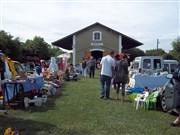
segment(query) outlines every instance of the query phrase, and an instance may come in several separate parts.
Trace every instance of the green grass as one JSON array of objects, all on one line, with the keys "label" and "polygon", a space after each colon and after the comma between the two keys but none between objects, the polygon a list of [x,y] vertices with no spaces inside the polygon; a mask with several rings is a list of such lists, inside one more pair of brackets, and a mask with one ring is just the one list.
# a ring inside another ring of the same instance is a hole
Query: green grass
[{"label": "green grass", "polygon": [[[8,111],[8,115],[0,114],[0,135],[2,135],[5,129],[9,127],[15,128],[19,130],[20,135],[122,135],[162,135],[175,135],[180,133],[180,128],[176,126],[176,128],[169,126],[169,123],[174,120],[177,116],[170,115],[161,111],[157,110],[151,110],[147,111],[142,109],[136,110],[133,105],[126,96],[125,102],[121,103],[120,101],[114,100],[108,100],[100,99],[100,88],[99,73],[100,72],[96,71],[96,75],[94,79],[84,78],[76,82],[64,82],[62,87],[56,96],[49,98],[46,106],[40,107],[36,107],[32,106],[27,109],[12,109]],[[115,99],[115,91],[111,88],[111,97]]]}]

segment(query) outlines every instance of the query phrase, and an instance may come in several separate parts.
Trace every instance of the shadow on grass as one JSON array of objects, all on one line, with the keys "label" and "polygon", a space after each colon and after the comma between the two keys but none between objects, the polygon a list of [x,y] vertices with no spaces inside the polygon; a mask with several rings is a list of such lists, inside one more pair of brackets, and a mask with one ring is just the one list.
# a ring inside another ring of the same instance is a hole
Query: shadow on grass
[{"label": "shadow on grass", "polygon": [[52,110],[56,108],[55,105],[56,100],[63,96],[65,96],[67,95],[63,95],[63,93],[62,92],[66,90],[66,85],[68,84],[64,83],[61,87],[57,89],[56,94],[56,95],[48,97],[48,98],[47,102],[40,107],[37,107],[33,105],[28,107],[29,108],[24,109],[27,111],[30,111],[31,113],[36,112],[45,112],[49,110]]},{"label": "shadow on grass", "polygon": [[27,108],[17,105],[6,106],[5,108],[7,111],[11,109],[18,110],[28,111],[32,113],[35,112],[45,112],[49,110],[53,110],[55,108],[55,104],[56,100],[63,96],[67,96],[65,95],[63,95],[63,91],[67,90],[66,89],[66,87],[67,83],[63,83],[61,87],[57,89],[56,93],[57,94],[53,96],[49,96],[46,103],[44,104],[40,107],[38,107],[34,106],[34,105],[33,103],[29,105],[29,107]]},{"label": "shadow on grass", "polygon": [[20,118],[10,117],[6,115],[7,116],[0,116],[1,121],[0,124],[0,134],[3,135],[4,131],[8,128],[10,127],[14,130],[16,129],[18,130],[20,135],[34,135],[38,133],[50,134],[55,130],[56,130],[57,127],[54,125],[47,123],[40,122],[29,120],[22,119]]},{"label": "shadow on grass", "polygon": [[70,135],[77,135],[92,134],[88,131],[84,131],[78,130],[80,131],[68,129],[58,129],[58,127],[56,125],[43,122],[41,122],[29,120],[24,119],[20,118],[16,118],[11,116],[5,115],[4,116],[0,115],[1,122],[0,125],[0,135],[3,135],[6,129],[10,127],[11,127],[13,131],[15,130],[19,131],[19,134],[22,135],[55,135],[65,135],[63,134]]}]

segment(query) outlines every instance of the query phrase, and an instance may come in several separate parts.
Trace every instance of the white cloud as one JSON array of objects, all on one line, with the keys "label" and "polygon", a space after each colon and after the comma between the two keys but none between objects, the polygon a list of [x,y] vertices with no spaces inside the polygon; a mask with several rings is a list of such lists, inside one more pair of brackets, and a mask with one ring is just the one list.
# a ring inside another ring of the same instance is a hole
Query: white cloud
[{"label": "white cloud", "polygon": [[144,2],[137,1],[135,2],[131,1],[127,2],[123,1],[119,2],[107,1],[102,2],[84,1],[79,2],[75,1],[62,1],[64,2],[56,1],[45,0],[33,1],[8,1],[10,2],[4,0],[1,4],[2,9],[2,18],[1,23],[2,29],[10,33],[14,36],[20,37],[24,41],[27,39],[31,39],[35,36],[40,36],[44,38],[46,42],[50,43],[68,35],[83,28],[88,26],[96,22],[99,22],[109,27],[144,43],[140,48],[144,50],[149,49],[153,49],[156,45],[156,41],[158,37],[161,43],[160,44],[165,51],[171,50],[171,43],[179,34],[179,9],[178,0],[175,2],[161,2],[163,1],[156,2],[150,1],[152,2],[142,1]]}]

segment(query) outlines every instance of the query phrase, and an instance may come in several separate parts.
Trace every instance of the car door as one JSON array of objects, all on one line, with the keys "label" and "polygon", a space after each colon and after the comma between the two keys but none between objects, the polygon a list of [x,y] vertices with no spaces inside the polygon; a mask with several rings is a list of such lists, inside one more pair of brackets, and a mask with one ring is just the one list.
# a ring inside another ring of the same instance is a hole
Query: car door
[{"label": "car door", "polygon": [[22,71],[26,71],[25,70],[22,65],[18,62],[16,61],[14,61],[14,66],[18,76],[19,76]]},{"label": "car door", "polygon": [[167,110],[168,110],[172,109],[173,99],[173,94],[174,90],[173,89],[173,85],[169,82],[166,87],[164,92],[165,102]]}]

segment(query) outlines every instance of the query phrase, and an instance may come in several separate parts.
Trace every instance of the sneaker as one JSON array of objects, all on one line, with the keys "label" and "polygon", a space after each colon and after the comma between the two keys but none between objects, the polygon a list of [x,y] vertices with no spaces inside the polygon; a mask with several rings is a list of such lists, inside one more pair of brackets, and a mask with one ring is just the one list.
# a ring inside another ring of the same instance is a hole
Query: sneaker
[{"label": "sneaker", "polygon": [[113,98],[109,97],[107,97],[105,98],[111,100]]},{"label": "sneaker", "polygon": [[103,95],[99,98],[104,98],[104,95]]},{"label": "sneaker", "polygon": [[171,122],[170,125],[174,127],[179,126],[180,123],[177,124],[173,122]]}]

